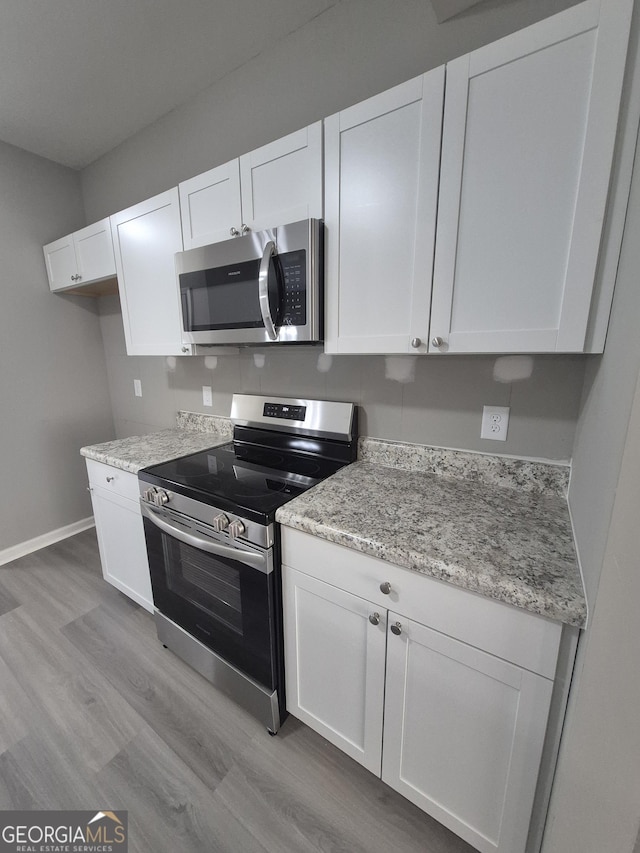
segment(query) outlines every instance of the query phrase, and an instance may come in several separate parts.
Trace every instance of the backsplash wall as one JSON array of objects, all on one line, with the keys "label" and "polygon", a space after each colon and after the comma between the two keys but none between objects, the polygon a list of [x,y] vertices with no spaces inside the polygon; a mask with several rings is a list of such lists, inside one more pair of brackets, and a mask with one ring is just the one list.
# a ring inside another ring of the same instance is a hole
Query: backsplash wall
[{"label": "backsplash wall", "polygon": [[[244,349],[237,355],[192,358],[128,357],[126,352],[118,297],[100,299],[100,321],[107,363],[111,404],[118,438],[174,426],[177,409],[229,416],[233,392],[296,396],[353,401],[360,406],[360,433],[375,437],[454,448],[564,461],[571,457],[585,370],[584,356],[553,356],[521,357],[515,360],[486,356],[425,357],[325,356],[321,347]],[[508,440],[504,443],[479,438],[482,405],[511,406]],[[213,407],[202,406],[202,386],[212,387]],[[134,379],[141,379],[143,397],[134,396]]]}]

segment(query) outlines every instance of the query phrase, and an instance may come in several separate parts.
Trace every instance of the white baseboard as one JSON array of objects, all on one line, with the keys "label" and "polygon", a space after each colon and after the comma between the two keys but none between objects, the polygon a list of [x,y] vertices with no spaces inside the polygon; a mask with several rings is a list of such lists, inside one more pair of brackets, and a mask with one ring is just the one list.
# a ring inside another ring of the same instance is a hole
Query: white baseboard
[{"label": "white baseboard", "polygon": [[95,517],[91,516],[81,520],[57,529],[22,543],[0,551],[0,566],[1,566],[69,537],[89,529],[95,525],[94,518]]}]

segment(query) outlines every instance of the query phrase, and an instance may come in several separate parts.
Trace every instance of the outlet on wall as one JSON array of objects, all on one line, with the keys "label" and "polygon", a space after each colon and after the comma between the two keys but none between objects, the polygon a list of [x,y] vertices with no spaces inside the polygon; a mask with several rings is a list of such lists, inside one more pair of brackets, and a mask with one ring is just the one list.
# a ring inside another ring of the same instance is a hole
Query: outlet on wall
[{"label": "outlet on wall", "polygon": [[211,407],[213,405],[212,398],[212,386],[202,386],[202,392],[203,406]]},{"label": "outlet on wall", "polygon": [[142,391],[141,380],[139,379],[134,379],[134,392],[135,396],[140,397],[142,397]]},{"label": "outlet on wall", "polygon": [[506,441],[507,437],[510,407],[484,406],[483,411],[481,431],[481,438],[495,440]]}]

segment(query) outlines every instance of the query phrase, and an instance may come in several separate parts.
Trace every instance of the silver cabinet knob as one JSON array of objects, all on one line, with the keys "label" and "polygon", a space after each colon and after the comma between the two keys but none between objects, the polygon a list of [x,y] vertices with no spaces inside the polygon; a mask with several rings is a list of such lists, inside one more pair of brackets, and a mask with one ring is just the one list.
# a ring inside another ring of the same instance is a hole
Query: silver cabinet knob
[{"label": "silver cabinet knob", "polygon": [[77,274],[75,275],[73,275],[70,277],[73,282],[81,280],[81,276]]},{"label": "silver cabinet knob", "polygon": [[391,625],[391,631],[394,635],[399,636],[402,632],[402,626],[400,622],[396,622],[395,624]]},{"label": "silver cabinet knob", "polygon": [[440,347],[444,344],[444,340],[439,336],[434,336],[431,340],[431,344],[435,347]]},{"label": "silver cabinet knob", "polygon": [[213,518],[212,525],[216,532],[222,532],[229,527],[230,522],[228,518],[223,512]]},{"label": "silver cabinet knob", "polygon": [[115,480],[115,476],[107,476],[106,478],[106,482],[109,483],[114,481]]},{"label": "silver cabinet knob", "polygon": [[184,345],[181,349],[182,353],[189,353],[189,347],[185,346]]},{"label": "silver cabinet knob", "polygon": [[382,583],[381,583],[379,588],[382,593],[386,595],[390,594],[391,590],[391,584],[388,582],[384,582]]},{"label": "silver cabinet knob", "polygon": [[248,234],[251,230],[251,229],[248,225],[244,224],[242,224],[241,229],[241,234],[244,235]]},{"label": "silver cabinet knob", "polygon": [[233,237],[239,236],[240,233],[239,230],[232,226],[230,229],[230,235]]},{"label": "silver cabinet knob", "polygon": [[368,618],[369,618],[370,623],[377,626],[380,622],[380,614],[377,612],[370,614]]},{"label": "silver cabinet knob", "polygon": [[422,344],[422,340],[418,337],[414,337],[411,341],[411,347],[416,349],[420,347]]},{"label": "silver cabinet knob", "polygon": [[236,538],[242,535],[245,531],[245,527],[241,520],[235,519],[229,523],[228,528],[228,532],[231,538]]}]

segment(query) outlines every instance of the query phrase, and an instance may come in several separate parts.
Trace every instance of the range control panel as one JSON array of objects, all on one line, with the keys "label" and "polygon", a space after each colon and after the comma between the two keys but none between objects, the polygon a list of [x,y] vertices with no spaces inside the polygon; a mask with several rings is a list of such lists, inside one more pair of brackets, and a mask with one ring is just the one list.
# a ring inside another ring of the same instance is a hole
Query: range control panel
[{"label": "range control panel", "polygon": [[282,325],[303,326],[307,323],[306,316],[306,250],[299,250],[278,255],[283,275],[284,291],[284,299],[282,309]]},{"label": "range control panel", "polygon": [[263,416],[266,417],[279,418],[300,421],[304,421],[306,414],[306,406],[297,406],[274,403],[264,403]]}]

